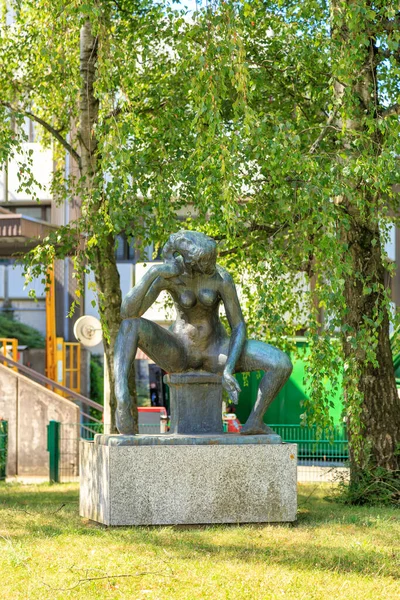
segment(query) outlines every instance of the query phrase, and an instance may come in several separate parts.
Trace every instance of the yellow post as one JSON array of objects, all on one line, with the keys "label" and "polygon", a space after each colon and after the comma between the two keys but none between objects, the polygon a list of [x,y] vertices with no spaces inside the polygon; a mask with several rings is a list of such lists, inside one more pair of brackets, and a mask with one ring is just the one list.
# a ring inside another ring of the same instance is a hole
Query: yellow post
[{"label": "yellow post", "polygon": [[80,343],[64,342],[64,385],[73,391],[80,393],[81,391],[81,347]]},{"label": "yellow post", "polygon": [[77,359],[76,357],[77,363],[77,381],[76,379],[77,391],[79,393],[81,393],[81,345],[80,342],[77,346]]},{"label": "yellow post", "polygon": [[54,262],[48,269],[48,287],[46,293],[46,376],[54,381],[57,381],[56,374],[56,333],[55,310],[55,291],[54,268]]},{"label": "yellow post", "polygon": [[[18,360],[18,339],[14,338],[11,339],[12,349],[12,358],[16,363]],[[18,368],[14,367],[15,370],[18,370],[16,369]]]},{"label": "yellow post", "polygon": [[[9,358],[16,362],[18,361],[18,339],[14,338],[0,338],[0,344],[1,346],[0,351],[4,356]],[[15,371],[18,371],[17,367],[11,368]]]}]

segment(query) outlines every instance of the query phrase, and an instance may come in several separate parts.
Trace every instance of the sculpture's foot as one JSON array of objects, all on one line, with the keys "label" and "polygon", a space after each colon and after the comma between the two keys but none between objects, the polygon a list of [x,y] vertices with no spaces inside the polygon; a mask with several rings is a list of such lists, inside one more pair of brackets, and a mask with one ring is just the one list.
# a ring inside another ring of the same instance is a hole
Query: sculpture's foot
[{"label": "sculpture's foot", "polygon": [[248,420],[243,426],[241,430],[241,435],[277,435],[276,432],[263,422],[251,422]]},{"label": "sculpture's foot", "polygon": [[116,426],[120,434],[127,435],[135,435],[135,425],[134,420],[129,408],[123,409],[117,408],[115,415],[116,417]]}]

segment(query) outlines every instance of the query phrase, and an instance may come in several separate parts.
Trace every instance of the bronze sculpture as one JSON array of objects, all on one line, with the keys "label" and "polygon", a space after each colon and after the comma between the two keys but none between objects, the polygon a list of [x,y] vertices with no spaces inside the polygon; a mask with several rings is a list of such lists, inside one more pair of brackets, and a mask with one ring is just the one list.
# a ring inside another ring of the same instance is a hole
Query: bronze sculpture
[{"label": "bronze sculpture", "polygon": [[[292,363],[285,353],[274,347],[263,342],[246,339],[246,328],[233,279],[227,271],[216,263],[217,254],[215,241],[200,232],[182,230],[170,236],[163,250],[164,263],[152,266],[137,285],[124,298],[121,310],[122,321],[115,345],[115,386],[117,401],[116,421],[120,433],[133,435],[134,427],[128,383],[128,375],[138,347],[142,350],[164,370],[170,373],[180,373],[190,371],[205,371],[222,375],[222,384],[233,402],[237,404],[240,387],[232,373],[262,370],[266,372],[260,383],[257,399],[252,411],[242,430],[243,435],[274,433],[263,421],[265,412],[292,372]],[[168,330],[142,317],[164,289],[171,294],[178,317]],[[219,317],[219,306],[222,301],[231,330],[230,338]]]}]

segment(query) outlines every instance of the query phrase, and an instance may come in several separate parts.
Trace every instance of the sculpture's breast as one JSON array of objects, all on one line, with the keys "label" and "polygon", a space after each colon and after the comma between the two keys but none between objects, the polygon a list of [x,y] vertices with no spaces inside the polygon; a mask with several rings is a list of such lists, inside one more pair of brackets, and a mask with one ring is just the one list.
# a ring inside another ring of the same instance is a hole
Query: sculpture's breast
[{"label": "sculpture's breast", "polygon": [[210,289],[201,289],[198,294],[198,298],[201,303],[206,306],[212,306],[217,302],[218,298],[218,292],[215,291]]},{"label": "sculpture's breast", "polygon": [[180,305],[184,308],[192,308],[196,303],[196,297],[195,295],[192,291],[188,290],[180,294],[179,297],[178,301]]}]

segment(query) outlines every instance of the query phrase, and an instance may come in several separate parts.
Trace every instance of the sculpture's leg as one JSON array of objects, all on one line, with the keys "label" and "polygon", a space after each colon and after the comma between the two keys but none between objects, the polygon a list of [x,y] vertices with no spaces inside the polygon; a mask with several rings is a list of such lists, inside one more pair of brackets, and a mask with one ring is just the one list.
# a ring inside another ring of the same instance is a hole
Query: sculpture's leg
[{"label": "sculpture's leg", "polygon": [[116,419],[117,427],[120,433],[130,435],[134,433],[134,421],[132,413],[132,399],[129,392],[128,379],[131,366],[135,358],[138,346],[162,368],[167,371],[179,372],[184,370],[186,365],[185,351],[182,345],[171,332],[152,322],[142,318],[135,319],[125,319],[121,324],[117,337],[114,349],[114,360],[115,390],[117,402]]},{"label": "sculpture's leg", "polygon": [[116,424],[120,433],[129,434],[134,433],[134,419],[132,413],[132,400],[129,391],[128,380],[130,368],[135,357],[138,345],[138,336],[139,324],[137,319],[126,319],[121,323],[115,344],[114,351],[114,362],[115,390],[117,402],[116,417]]},{"label": "sculpture's leg", "polygon": [[246,344],[241,356],[236,367],[236,371],[251,371],[262,370],[266,372],[260,383],[256,402],[248,419],[242,429],[242,434],[264,434],[275,433],[263,421],[264,414],[289,377],[292,371],[292,364],[289,358],[285,353],[274,347],[262,342],[250,340]]}]

